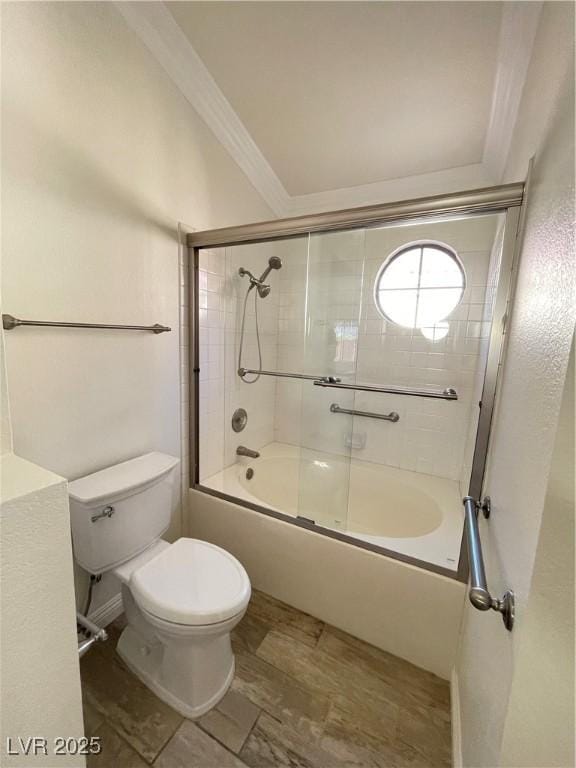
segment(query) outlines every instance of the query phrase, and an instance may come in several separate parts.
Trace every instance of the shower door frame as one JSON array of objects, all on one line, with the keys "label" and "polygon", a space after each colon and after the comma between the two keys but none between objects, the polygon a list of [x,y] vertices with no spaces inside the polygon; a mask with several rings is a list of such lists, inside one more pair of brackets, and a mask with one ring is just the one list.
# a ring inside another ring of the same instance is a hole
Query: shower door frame
[{"label": "shower door frame", "polygon": [[479,500],[482,494],[499,370],[505,339],[512,289],[512,277],[518,248],[521,213],[525,200],[525,183],[511,184],[397,202],[275,220],[225,228],[187,233],[186,241],[189,257],[189,284],[190,369],[189,386],[190,488],[309,530],[463,582],[468,580],[468,560],[464,534],[462,538],[458,568],[454,571],[358,539],[300,518],[291,516],[201,485],[199,473],[199,392],[200,388],[198,275],[200,250],[295,238],[316,233],[331,232],[431,220],[467,218],[477,215],[505,214],[500,267],[488,349],[468,494]]}]

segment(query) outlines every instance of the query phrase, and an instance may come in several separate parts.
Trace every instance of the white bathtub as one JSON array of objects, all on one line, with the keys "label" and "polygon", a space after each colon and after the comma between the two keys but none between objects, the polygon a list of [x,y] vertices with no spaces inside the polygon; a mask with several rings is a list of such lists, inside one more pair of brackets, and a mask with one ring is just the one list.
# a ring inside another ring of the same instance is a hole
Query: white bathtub
[{"label": "white bathtub", "polygon": [[458,483],[451,480],[372,463],[304,449],[281,443],[271,443],[263,448],[259,459],[239,458],[236,464],[202,481],[201,485],[251,503],[294,517],[298,516],[310,519],[317,524],[374,545],[453,571],[457,570],[463,527],[463,514]]}]

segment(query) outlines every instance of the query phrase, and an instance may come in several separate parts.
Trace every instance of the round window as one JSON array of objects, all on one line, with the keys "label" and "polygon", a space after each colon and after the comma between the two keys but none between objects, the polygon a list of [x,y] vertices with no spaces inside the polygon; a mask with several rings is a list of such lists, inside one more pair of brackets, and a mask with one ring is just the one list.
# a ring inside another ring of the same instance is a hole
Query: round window
[{"label": "round window", "polygon": [[429,241],[408,244],[393,252],[379,270],[375,284],[375,300],[377,308],[384,318],[403,327],[416,328],[432,328],[451,313],[461,301],[465,286],[465,273],[455,251],[445,244]]}]

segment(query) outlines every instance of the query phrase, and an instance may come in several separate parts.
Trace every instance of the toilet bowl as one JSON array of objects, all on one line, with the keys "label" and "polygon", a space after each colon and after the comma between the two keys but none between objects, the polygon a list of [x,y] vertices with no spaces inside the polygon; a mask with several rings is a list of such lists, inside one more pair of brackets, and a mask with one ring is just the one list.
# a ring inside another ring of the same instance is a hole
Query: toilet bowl
[{"label": "toilet bowl", "polygon": [[179,496],[178,459],[161,453],[150,453],[71,482],[69,488],[72,535],[75,558],[82,568],[95,576],[110,571],[120,580],[127,623],[116,649],[129,668],[156,694],[184,716],[195,719],[208,711],[224,696],[234,676],[234,658],[231,647],[230,633],[245,613],[251,594],[249,577],[237,559],[221,548],[198,539],[182,538],[171,544],[160,538],[167,529]]},{"label": "toilet bowl", "polygon": [[224,696],[234,677],[234,658],[231,647],[230,633],[245,613],[251,594],[249,578],[240,563],[223,549],[199,540],[183,538],[173,544],[154,547],[155,552],[144,554],[133,569],[128,562],[114,571],[122,582],[122,596],[128,624],[121,635],[117,648],[119,654],[131,670],[162,699],[186,717],[196,718],[208,711]]}]

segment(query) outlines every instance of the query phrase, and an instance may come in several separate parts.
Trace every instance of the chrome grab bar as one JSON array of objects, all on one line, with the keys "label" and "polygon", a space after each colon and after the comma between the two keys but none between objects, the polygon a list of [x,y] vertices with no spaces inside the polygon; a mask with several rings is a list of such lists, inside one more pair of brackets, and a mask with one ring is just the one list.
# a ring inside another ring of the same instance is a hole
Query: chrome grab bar
[{"label": "chrome grab bar", "polygon": [[437,391],[414,389],[395,387],[381,387],[369,385],[355,384],[346,384],[320,379],[314,381],[314,385],[324,387],[329,387],[360,391],[395,394],[431,398],[450,400],[457,400],[458,396],[456,390],[452,388],[445,388],[442,392]]},{"label": "chrome grab bar", "polygon": [[514,594],[511,590],[507,590],[501,599],[493,598],[488,589],[485,572],[478,523],[478,511],[482,510],[484,517],[488,520],[491,510],[490,496],[485,497],[483,501],[479,502],[472,497],[467,496],[463,498],[465,514],[465,524],[470,572],[470,582],[469,599],[473,606],[479,610],[486,611],[491,609],[501,613],[505,627],[511,632],[514,622]]},{"label": "chrome grab bar", "polygon": [[46,321],[24,320],[16,318],[9,314],[2,314],[3,329],[10,330],[20,326],[35,326],[54,327],[79,328],[116,329],[150,331],[156,334],[172,331],[170,327],[158,324],[150,325],[129,325],[111,324],[83,323],[52,321]]},{"label": "chrome grab bar", "polygon": [[375,419],[384,420],[396,423],[400,418],[398,413],[393,411],[388,414],[381,414],[373,412],[342,408],[337,403],[332,403],[329,410],[333,413],[338,413],[356,416],[373,418]]},{"label": "chrome grab bar", "polygon": [[341,383],[341,379],[333,376],[319,376],[288,372],[269,371],[254,369],[248,369],[242,367],[238,369],[238,375],[242,378],[247,374],[290,378],[310,380],[317,386],[352,390],[414,396],[450,400],[457,400],[458,396],[456,390],[452,388],[445,388],[442,392],[428,390],[412,389],[396,387],[381,387],[368,385],[354,384],[345,384]]},{"label": "chrome grab bar", "polygon": [[331,376],[319,376],[302,374],[298,373],[284,372],[249,369],[242,367],[238,369],[238,375],[242,378],[247,374],[292,378],[298,379],[313,380],[314,382],[339,383],[341,379]]},{"label": "chrome grab bar", "polygon": [[109,638],[105,629],[99,627],[80,613],[78,611],[76,615],[77,623],[91,636],[86,639],[81,641],[78,645],[78,651],[80,659],[96,642],[105,641]]}]

